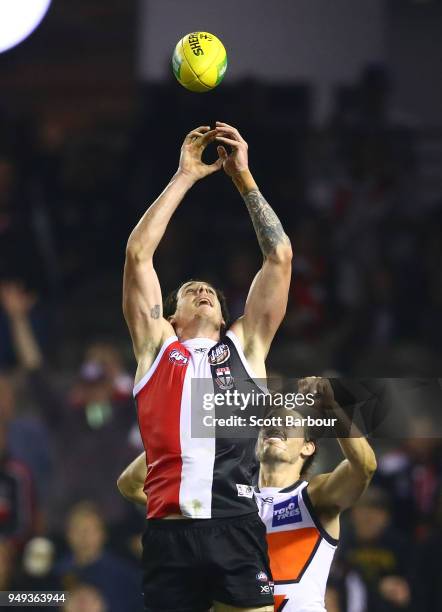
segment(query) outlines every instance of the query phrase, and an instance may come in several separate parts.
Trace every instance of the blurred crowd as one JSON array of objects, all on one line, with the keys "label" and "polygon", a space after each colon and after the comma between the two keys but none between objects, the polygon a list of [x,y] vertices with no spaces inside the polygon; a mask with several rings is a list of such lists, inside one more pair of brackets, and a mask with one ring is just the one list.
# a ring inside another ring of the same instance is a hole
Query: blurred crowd
[{"label": "blurred crowd", "polygon": [[[58,117],[28,118],[0,110],[0,278],[18,278],[46,299],[39,313],[38,333],[56,336],[51,349],[56,358],[70,359],[66,346],[80,349],[81,333],[105,333],[124,343],[127,339],[120,312],[121,277],[127,236],[147,205],[158,195],[177,168],[179,148],[186,132],[195,126],[222,118],[238,127],[249,143],[250,165],[263,192],[281,218],[294,246],[294,274],[288,314],[271,357],[274,367],[286,373],[332,368],[344,374],[383,375],[438,374],[441,363],[441,244],[442,193],[428,191],[422,168],[425,133],[416,119],[390,107],[390,78],[381,66],[370,66],[354,85],[337,86],[331,117],[321,127],[312,124],[313,92],[308,84],[270,86],[251,81],[223,87],[205,96],[193,96],[173,83],[140,86],[137,111],[131,115],[71,128]],[[172,291],[185,278],[200,276],[220,285],[226,294],[234,317],[240,313],[251,281],[261,261],[251,222],[238,194],[221,172],[194,187],[172,220],[155,260],[164,292]],[[209,160],[217,154],[214,148],[206,153]],[[2,347],[0,360],[8,359]]]},{"label": "blurred crowd", "polygon": [[[139,106],[135,115],[73,131],[56,119],[27,118],[0,110],[0,589],[68,590],[72,593],[66,611],[123,612],[142,610],[138,564],[143,514],[120,497],[115,485],[119,473],[141,448],[132,396],[131,348],[121,315],[121,282],[125,245],[131,228],[175,171],[183,135],[194,126],[224,120],[237,126],[249,143],[250,165],[262,190],[282,220],[294,247],[294,273],[288,313],[270,356],[270,368],[292,377],[328,371],[349,376],[437,376],[441,365],[442,307],[442,194],[429,202],[422,197],[418,149],[420,134],[418,123],[389,106],[389,77],[381,67],[369,67],[354,86],[336,87],[334,112],[322,127],[312,125],[313,94],[308,84],[269,86],[251,81],[223,87],[207,96],[190,96],[175,85],[148,85],[138,93]],[[422,436],[377,449],[379,468],[374,483],[357,506],[347,515],[327,594],[328,612],[430,611],[442,608],[441,561],[438,553],[442,540],[442,441]],[[202,277],[220,286],[225,291],[233,318],[240,314],[251,280],[261,261],[253,229],[239,196],[221,173],[196,186],[176,214],[159,249],[156,265],[165,293],[187,278]]]}]

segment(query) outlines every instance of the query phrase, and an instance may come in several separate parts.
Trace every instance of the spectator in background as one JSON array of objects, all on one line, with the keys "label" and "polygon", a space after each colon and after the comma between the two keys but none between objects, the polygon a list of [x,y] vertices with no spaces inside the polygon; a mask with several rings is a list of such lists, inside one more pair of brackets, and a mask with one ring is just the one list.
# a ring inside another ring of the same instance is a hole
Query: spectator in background
[{"label": "spectator in background", "polygon": [[142,609],[141,580],[137,568],[105,549],[106,531],[101,515],[96,506],[89,502],[81,502],[72,508],[67,519],[66,537],[70,550],[69,554],[59,561],[57,568],[57,572],[62,582],[64,589],[69,591],[79,584],[87,584],[92,585],[102,594],[109,612],[136,612]]},{"label": "spectator in background", "polygon": [[[88,372],[100,370],[104,376],[112,385],[112,393],[111,400],[116,403],[121,402],[127,402],[132,400],[133,381],[133,377],[125,370],[120,352],[115,345],[109,342],[102,341],[91,344],[86,350],[85,354],[84,361],[81,367],[81,375],[87,379]],[[71,401],[73,405],[79,405],[84,404],[84,395],[82,385],[77,385],[73,390],[71,397]]]},{"label": "spectator in background", "polygon": [[77,586],[69,593],[68,598],[63,608],[63,612],[108,612],[109,609],[105,601],[99,591],[90,585],[85,584],[81,584]]},{"label": "spectator in background", "polygon": [[58,591],[62,590],[60,581],[54,572],[54,560],[55,550],[52,541],[43,537],[35,537],[28,541],[24,549],[21,561],[21,565],[16,574],[13,585],[13,590],[24,591],[24,590],[37,591]]},{"label": "spectator in background", "polygon": [[322,252],[321,245],[320,228],[312,219],[300,224],[294,242],[297,246],[297,255],[294,261],[294,274],[296,281],[291,288],[291,298],[293,302],[293,308],[288,310],[286,328],[297,337],[303,337],[309,339],[315,339],[322,330],[326,314],[325,310],[327,264]]},{"label": "spectator in background", "polygon": [[418,605],[419,612],[432,612],[442,609],[442,558],[441,554],[442,546],[442,492],[439,497],[436,517],[436,522],[433,528],[418,545],[418,549],[415,580],[418,597]]},{"label": "spectator in background", "polygon": [[410,577],[413,559],[411,542],[399,533],[391,519],[390,501],[386,493],[378,488],[371,486],[351,510],[350,531],[343,534],[337,559],[347,572],[353,570],[362,578],[367,590],[367,603],[366,612],[389,612],[396,611],[409,612],[413,610]]},{"label": "spectator in background", "polygon": [[[8,448],[13,456],[29,466],[35,483],[37,496],[40,501],[47,497],[49,490],[53,467],[53,451],[51,437],[45,421],[50,421],[53,413],[58,411],[52,407],[56,400],[49,401],[44,385],[38,380],[38,373],[42,366],[43,359],[31,324],[30,313],[36,299],[35,295],[27,291],[18,283],[2,283],[0,287],[0,304],[7,316],[8,325],[16,360],[25,375],[23,387],[31,397],[31,408],[27,405],[18,410],[17,398],[13,375],[0,372],[0,415],[7,428]],[[32,410],[32,403],[36,404]]]},{"label": "spectator in background", "polygon": [[124,366],[122,357],[120,352],[116,345],[109,342],[98,342],[89,346],[86,352],[85,362],[94,361],[102,364],[106,372],[107,377],[112,381],[113,387],[113,401],[123,401],[132,400],[133,382],[133,377],[126,370]]},{"label": "spectator in background", "polygon": [[424,537],[429,531],[436,520],[439,501],[442,497],[442,440],[432,437],[434,433],[434,420],[424,412],[419,411],[411,417],[409,428],[410,434],[414,437],[407,438],[400,447],[389,452],[380,457],[375,482],[390,492],[392,504],[392,513],[394,525],[405,534],[413,535],[417,539]]},{"label": "spectator in background", "polygon": [[37,516],[33,483],[31,473],[28,467],[11,455],[7,440],[8,434],[8,424],[2,419],[0,423],[0,536],[8,541],[18,549],[22,547],[26,541],[34,532],[36,528]]},{"label": "spectator in background", "polygon": [[[53,379],[45,370],[43,356],[30,321],[30,312],[36,298],[17,283],[4,283],[0,287],[0,302],[7,314],[16,357],[26,376],[26,387],[38,412],[33,414],[24,414],[15,419],[15,403],[12,385],[3,377],[0,382],[8,391],[0,401],[0,405],[11,421],[11,446],[16,454],[31,466],[36,479],[39,497],[45,499],[45,506],[56,528],[64,511],[79,499],[89,497],[97,500],[106,510],[106,519],[119,520],[123,511],[123,502],[112,486],[103,486],[103,474],[107,474],[109,483],[114,483],[128,459],[129,448],[125,443],[129,430],[136,418],[128,382],[116,349],[105,350],[103,346],[93,347],[88,355],[94,357],[83,364],[76,387],[79,400],[69,403],[54,388]],[[61,458],[53,465],[53,456]],[[89,479],[83,478],[86,471]]]},{"label": "spectator in background", "polygon": [[2,538],[0,541],[0,591],[7,591],[11,589],[12,581],[15,565],[16,552],[13,546],[7,540]]},{"label": "spectator in background", "polygon": [[367,589],[357,572],[351,569],[345,568],[335,563],[332,567],[330,577],[327,586],[325,598],[325,604],[327,612],[370,612],[367,606]]}]

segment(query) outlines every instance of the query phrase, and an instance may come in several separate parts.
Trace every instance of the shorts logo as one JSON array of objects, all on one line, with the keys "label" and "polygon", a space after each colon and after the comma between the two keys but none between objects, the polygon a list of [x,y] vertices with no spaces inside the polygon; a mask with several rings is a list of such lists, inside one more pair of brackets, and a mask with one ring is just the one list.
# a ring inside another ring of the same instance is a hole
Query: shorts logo
[{"label": "shorts logo", "polygon": [[219,365],[226,362],[230,357],[230,351],[229,347],[225,344],[219,344],[211,349],[209,353],[208,358],[209,364],[214,366]]},{"label": "shorts logo", "polygon": [[261,593],[259,594],[264,595],[271,594],[272,592],[271,586],[268,584],[264,585],[260,585],[261,591]]},{"label": "shorts logo", "polygon": [[242,484],[236,484],[237,489],[238,493],[237,492],[238,497],[242,497],[253,498],[254,492],[253,487],[248,485]]},{"label": "shorts logo", "polygon": [[261,582],[268,582],[268,578],[267,574],[263,571],[261,571],[256,575],[256,579]]},{"label": "shorts logo", "polygon": [[274,505],[273,514],[272,526],[275,527],[301,522],[302,518],[301,511],[299,507],[299,503],[297,497],[291,497],[291,498],[280,503]]},{"label": "shorts logo", "polygon": [[222,390],[226,390],[234,388],[234,380],[229,367],[219,367],[215,369],[216,376],[215,380],[218,386]]},{"label": "shorts logo", "polygon": [[169,361],[177,365],[185,365],[189,362],[188,357],[185,356],[182,352],[177,349],[174,349],[170,352],[169,357]]}]

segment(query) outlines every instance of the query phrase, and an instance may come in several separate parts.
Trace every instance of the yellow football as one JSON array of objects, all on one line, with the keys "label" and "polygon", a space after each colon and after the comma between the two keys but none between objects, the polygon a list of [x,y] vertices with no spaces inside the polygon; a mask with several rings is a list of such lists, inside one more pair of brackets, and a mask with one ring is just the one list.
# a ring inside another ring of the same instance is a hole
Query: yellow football
[{"label": "yellow football", "polygon": [[225,48],[221,41],[211,33],[205,32],[192,32],[183,37],[177,44],[172,59],[172,66],[174,74],[179,83],[189,90],[195,92],[205,92],[211,90],[222,82],[227,66],[227,56]]}]

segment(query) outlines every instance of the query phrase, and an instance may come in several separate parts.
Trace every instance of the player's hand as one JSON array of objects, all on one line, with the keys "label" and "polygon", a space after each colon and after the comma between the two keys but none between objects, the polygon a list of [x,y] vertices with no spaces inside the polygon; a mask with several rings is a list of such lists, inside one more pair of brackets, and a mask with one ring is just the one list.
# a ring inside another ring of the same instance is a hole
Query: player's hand
[{"label": "player's hand", "polygon": [[[232,177],[248,170],[248,147],[247,143],[242,137],[237,129],[225,123],[216,121],[216,128],[217,132],[216,137],[216,141],[223,143],[217,147],[218,154],[223,163],[222,163],[224,170],[228,176]],[[231,153],[228,154],[224,144],[231,146]]]},{"label": "player's hand", "polygon": [[385,576],[379,583],[378,588],[383,598],[399,607],[404,607],[409,605],[410,601],[410,588],[406,580],[400,576]]},{"label": "player's hand", "polygon": [[304,395],[311,393],[315,399],[315,408],[321,411],[323,410],[332,409],[335,405],[335,401],[333,389],[328,379],[319,377],[306,377],[298,381],[298,391]]},{"label": "player's hand", "polygon": [[0,303],[10,318],[27,316],[37,300],[34,294],[27,291],[18,283],[8,282],[0,285]]},{"label": "player's hand", "polygon": [[202,155],[207,145],[215,140],[217,133],[217,129],[211,130],[209,126],[200,126],[188,134],[183,143],[180,156],[178,172],[184,175],[195,182],[221,169],[224,160],[220,157],[213,164],[207,164],[202,161]]}]

